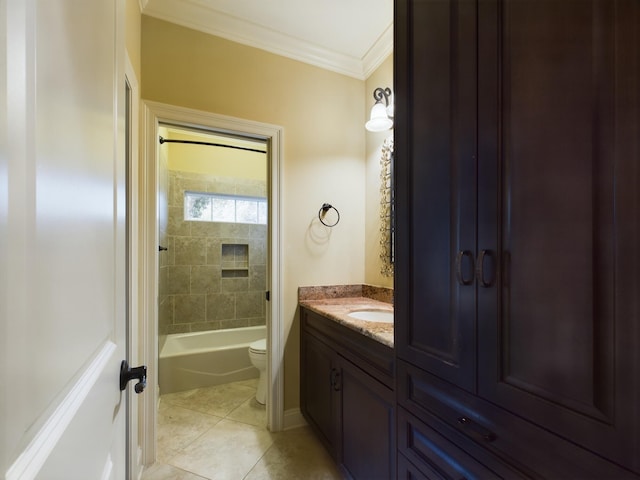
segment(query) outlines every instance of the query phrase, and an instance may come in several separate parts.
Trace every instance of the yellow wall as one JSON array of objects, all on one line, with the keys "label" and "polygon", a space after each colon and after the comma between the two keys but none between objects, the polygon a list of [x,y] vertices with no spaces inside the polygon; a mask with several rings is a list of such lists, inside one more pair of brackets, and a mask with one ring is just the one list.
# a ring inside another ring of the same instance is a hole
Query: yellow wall
[{"label": "yellow wall", "polygon": [[[359,80],[152,18],[142,16],[142,95],[143,99],[278,125],[284,128],[284,162],[282,166],[283,292],[284,299],[283,310],[286,341],[284,366],[285,410],[299,407],[299,334],[297,304],[297,288],[306,285],[351,284],[364,282],[365,178],[365,137],[363,123],[365,108],[364,82]],[[318,238],[317,212],[325,201],[339,208],[341,220],[321,242]]]},{"label": "yellow wall", "polygon": [[125,19],[125,43],[127,52],[139,84],[141,81],[141,16],[139,4],[139,0],[126,0]]},{"label": "yellow wall", "polygon": [[[229,148],[176,143],[165,143],[163,148],[169,152],[169,161],[168,166],[170,170],[206,174],[214,174],[221,177],[230,177],[267,181],[266,153],[261,153]],[[168,132],[165,138],[232,145],[259,150],[266,150],[266,144],[262,143],[243,141],[209,135],[191,134],[173,130]]]},{"label": "yellow wall", "polygon": [[[393,287],[393,277],[384,276],[380,273],[382,264],[380,257],[380,162],[383,141],[393,135],[393,130],[383,132],[366,132],[366,198],[365,203],[366,207],[365,256],[365,283],[378,286]],[[369,117],[371,108],[375,102],[372,92],[378,87],[394,89],[393,80],[393,57],[389,56],[369,77],[366,81],[365,94],[365,115],[363,125]]]}]

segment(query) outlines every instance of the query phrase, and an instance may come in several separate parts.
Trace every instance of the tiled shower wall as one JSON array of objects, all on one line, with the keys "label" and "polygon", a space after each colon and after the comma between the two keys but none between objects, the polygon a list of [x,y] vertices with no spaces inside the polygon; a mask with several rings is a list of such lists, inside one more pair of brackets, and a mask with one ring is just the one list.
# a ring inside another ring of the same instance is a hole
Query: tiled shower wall
[{"label": "tiled shower wall", "polygon": [[267,225],[259,225],[194,221],[184,221],[184,191],[188,191],[266,197],[266,186],[264,181],[226,178],[168,170],[168,222],[166,230],[166,244],[168,251],[160,252],[159,285],[159,335],[260,325],[265,325],[265,306],[267,243]]}]

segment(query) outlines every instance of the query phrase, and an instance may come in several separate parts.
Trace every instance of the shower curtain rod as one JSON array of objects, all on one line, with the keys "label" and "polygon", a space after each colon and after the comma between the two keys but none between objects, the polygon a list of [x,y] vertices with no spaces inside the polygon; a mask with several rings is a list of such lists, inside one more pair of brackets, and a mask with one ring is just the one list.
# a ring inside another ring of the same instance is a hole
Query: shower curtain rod
[{"label": "shower curtain rod", "polygon": [[220,144],[207,142],[193,141],[187,140],[165,139],[160,135],[159,140],[159,144],[170,143],[180,143],[191,144],[212,146],[228,148],[254,152],[261,153],[266,153],[266,150],[255,149],[230,145]]}]

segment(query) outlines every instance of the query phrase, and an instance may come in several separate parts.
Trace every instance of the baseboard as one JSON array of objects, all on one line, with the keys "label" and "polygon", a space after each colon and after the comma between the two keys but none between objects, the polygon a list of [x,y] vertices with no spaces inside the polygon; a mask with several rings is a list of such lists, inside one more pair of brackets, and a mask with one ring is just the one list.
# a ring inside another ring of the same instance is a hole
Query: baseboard
[{"label": "baseboard", "polygon": [[300,427],[307,425],[307,423],[302,414],[299,408],[289,409],[284,412],[284,421],[283,430],[287,430]]}]

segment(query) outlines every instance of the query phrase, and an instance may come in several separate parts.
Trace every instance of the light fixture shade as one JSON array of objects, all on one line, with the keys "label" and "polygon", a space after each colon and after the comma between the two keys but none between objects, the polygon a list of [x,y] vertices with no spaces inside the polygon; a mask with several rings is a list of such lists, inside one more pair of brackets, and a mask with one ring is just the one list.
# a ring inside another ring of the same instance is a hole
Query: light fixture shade
[{"label": "light fixture shade", "polygon": [[372,108],[371,112],[370,119],[365,125],[366,129],[373,132],[378,132],[390,129],[393,125],[393,121],[388,117],[386,108],[384,104],[377,102]]}]

